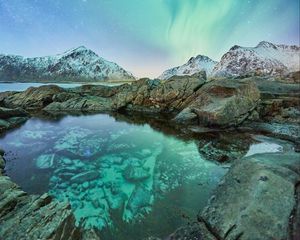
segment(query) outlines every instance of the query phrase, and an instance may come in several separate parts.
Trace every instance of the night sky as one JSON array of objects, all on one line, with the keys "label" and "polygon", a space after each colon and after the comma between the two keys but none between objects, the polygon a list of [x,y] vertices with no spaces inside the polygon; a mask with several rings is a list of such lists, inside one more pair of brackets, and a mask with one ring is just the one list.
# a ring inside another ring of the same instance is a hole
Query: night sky
[{"label": "night sky", "polygon": [[233,45],[252,46],[263,40],[270,41],[276,43],[295,44],[299,45],[299,0],[0,0],[0,53],[17,54],[27,56],[36,56],[53,55],[74,47],[84,45],[108,60],[115,62],[139,77],[146,76],[155,77],[167,68],[182,64],[192,56],[199,54],[203,54],[217,60]]}]

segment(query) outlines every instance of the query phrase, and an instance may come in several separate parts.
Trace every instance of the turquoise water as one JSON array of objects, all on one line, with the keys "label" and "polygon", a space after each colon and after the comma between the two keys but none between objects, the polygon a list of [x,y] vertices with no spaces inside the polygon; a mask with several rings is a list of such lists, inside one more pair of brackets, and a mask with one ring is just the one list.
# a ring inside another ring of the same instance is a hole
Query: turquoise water
[{"label": "turquoise water", "polygon": [[0,139],[0,147],[6,151],[6,173],[27,192],[39,194],[48,192],[57,199],[61,201],[69,201],[74,212],[78,226],[86,229],[97,228],[104,239],[142,239],[152,236],[164,238],[181,225],[189,221],[195,220],[198,212],[206,203],[212,190],[216,187],[220,179],[225,174],[226,169],[212,161],[208,161],[201,157],[196,142],[192,140],[183,140],[171,135],[167,135],[153,129],[147,124],[136,125],[116,120],[104,113],[90,116],[67,116],[58,120],[52,120],[32,118],[19,128],[9,132]]},{"label": "turquoise water", "polygon": [[[59,86],[63,88],[70,88],[77,87],[82,85],[84,84],[78,83],[1,83],[0,81],[0,92],[9,91],[23,91],[30,87],[37,87],[45,85],[49,85],[54,84]],[[111,86],[115,85],[119,85],[121,83],[92,83],[90,84],[104,85]]]}]

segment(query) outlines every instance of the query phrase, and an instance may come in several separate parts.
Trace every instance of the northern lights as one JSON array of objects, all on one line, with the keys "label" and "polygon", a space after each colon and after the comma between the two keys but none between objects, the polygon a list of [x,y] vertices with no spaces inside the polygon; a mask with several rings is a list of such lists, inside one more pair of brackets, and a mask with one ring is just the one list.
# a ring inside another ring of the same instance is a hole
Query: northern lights
[{"label": "northern lights", "polygon": [[28,56],[37,56],[50,55],[62,52],[70,48],[82,45],[92,49],[101,56],[117,63],[139,77],[147,76],[156,77],[167,68],[182,64],[193,55],[202,54],[217,60],[233,45],[253,46],[263,40],[279,43],[292,44],[299,44],[299,0],[126,0],[0,0],[0,53],[16,54]]}]

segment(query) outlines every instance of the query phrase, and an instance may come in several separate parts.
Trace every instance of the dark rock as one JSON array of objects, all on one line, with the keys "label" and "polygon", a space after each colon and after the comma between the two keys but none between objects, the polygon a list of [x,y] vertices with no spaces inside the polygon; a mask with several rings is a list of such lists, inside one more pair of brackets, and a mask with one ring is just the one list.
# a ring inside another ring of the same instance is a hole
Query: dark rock
[{"label": "dark rock", "polygon": [[3,172],[5,165],[5,161],[2,155],[0,153],[0,177],[2,172]]},{"label": "dark rock", "polygon": [[20,108],[11,109],[7,108],[0,107],[0,117],[1,119],[5,119],[13,117],[27,117],[29,116],[27,112]]}]

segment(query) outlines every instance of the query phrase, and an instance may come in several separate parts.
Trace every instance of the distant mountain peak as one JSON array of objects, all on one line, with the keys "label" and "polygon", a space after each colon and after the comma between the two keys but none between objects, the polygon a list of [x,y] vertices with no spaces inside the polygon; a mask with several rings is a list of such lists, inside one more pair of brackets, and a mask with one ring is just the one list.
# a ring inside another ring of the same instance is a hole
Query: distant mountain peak
[{"label": "distant mountain peak", "polygon": [[52,56],[29,58],[11,55],[0,55],[0,79],[6,81],[64,81],[94,81],[117,80],[125,80],[134,79],[133,75],[115,63],[108,61],[101,57],[100,57],[94,52],[84,46],[80,46],[66,51],[63,53]]},{"label": "distant mountain peak", "polygon": [[263,47],[264,48],[272,48],[276,49],[276,45],[270,42],[266,41],[261,41],[261,43],[260,41],[256,47],[257,48]]},{"label": "distant mountain peak", "polygon": [[187,61],[189,62],[198,61],[202,61],[200,60],[205,61],[212,61],[210,58],[204,55],[198,54],[200,55],[194,56],[196,57],[192,57]]},{"label": "distant mountain peak", "polygon": [[83,45],[80,46],[76,47],[75,47],[68,50],[67,51],[67,52],[74,51],[82,51],[91,50],[89,49]]},{"label": "distant mountain peak", "polygon": [[236,76],[243,75],[249,73],[261,74],[265,75],[281,75],[286,73],[295,71],[299,71],[300,67],[299,59],[300,57],[300,49],[298,46],[282,45],[273,44],[273,43],[265,41],[261,41],[257,46],[253,47],[243,47],[235,45],[236,46],[231,47],[229,51],[223,55],[220,62],[214,67],[212,75],[215,76]]},{"label": "distant mountain peak", "polygon": [[88,48],[84,46],[80,46],[78,47],[72,48],[68,50],[61,54],[57,54],[59,55],[63,55],[78,54],[91,54],[97,56],[98,56],[95,52]]},{"label": "distant mountain peak", "polygon": [[233,45],[235,46],[231,47],[229,51],[233,51],[241,48],[241,46],[237,45]]},{"label": "distant mountain peak", "polygon": [[175,75],[179,75],[180,76],[185,75],[189,75],[189,76],[202,71],[205,71],[207,75],[210,75],[213,69],[217,62],[214,61],[208,57],[204,55],[198,55],[194,57],[192,57],[184,64],[180,66],[169,69],[163,72],[158,78],[161,79],[165,80]]}]

